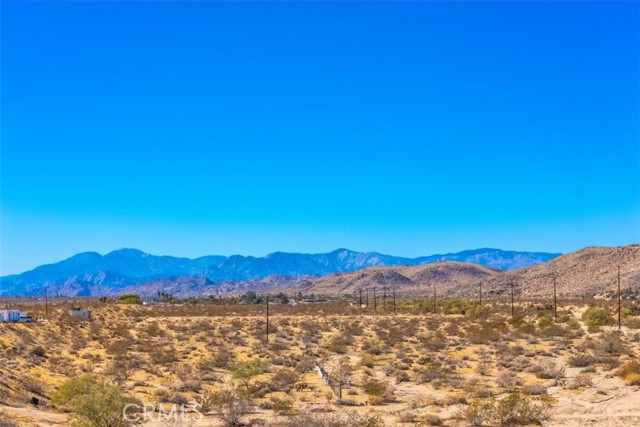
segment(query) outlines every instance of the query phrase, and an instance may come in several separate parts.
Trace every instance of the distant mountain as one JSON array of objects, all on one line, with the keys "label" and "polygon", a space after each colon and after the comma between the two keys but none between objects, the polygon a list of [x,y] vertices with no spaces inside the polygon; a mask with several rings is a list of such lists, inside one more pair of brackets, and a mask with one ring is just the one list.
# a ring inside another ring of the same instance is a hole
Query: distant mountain
[{"label": "distant mountain", "polygon": [[357,272],[331,274],[313,281],[311,285],[305,287],[304,292],[309,293],[335,295],[343,294],[354,295],[360,291],[367,292],[372,296],[374,289],[380,296],[384,291],[388,294],[395,290],[397,295],[432,295],[434,286],[438,295],[450,295],[455,294],[458,288],[472,286],[484,280],[490,280],[504,273],[504,271],[475,264],[445,261],[434,263],[424,264],[417,266],[388,267],[372,267]]},{"label": "distant mountain", "polygon": [[122,249],[103,255],[93,252],[81,253],[60,262],[41,266],[24,273],[0,278],[0,295],[41,295],[46,287],[51,295],[81,296],[113,294],[131,286],[177,278],[206,278],[209,282],[198,282],[200,287],[209,286],[221,282],[241,282],[246,283],[270,277],[288,277],[323,276],[334,273],[357,271],[368,267],[389,266],[412,266],[442,261],[470,262],[489,267],[507,270],[533,265],[547,261],[561,255],[548,253],[503,251],[496,249],[481,249],[456,253],[415,258],[396,257],[373,252],[362,253],[340,248],[330,253],[306,254],[277,252],[261,257],[234,255],[229,257],[221,256],[207,256],[194,259],[151,255],[136,249]]},{"label": "distant mountain", "polygon": [[546,262],[551,260],[561,255],[560,253],[528,252],[505,251],[500,249],[482,248],[484,249],[468,250],[456,253],[450,253],[442,255],[434,255],[422,258],[419,257],[420,263],[431,263],[441,261],[452,261],[472,263],[503,270],[511,270],[518,269]]}]

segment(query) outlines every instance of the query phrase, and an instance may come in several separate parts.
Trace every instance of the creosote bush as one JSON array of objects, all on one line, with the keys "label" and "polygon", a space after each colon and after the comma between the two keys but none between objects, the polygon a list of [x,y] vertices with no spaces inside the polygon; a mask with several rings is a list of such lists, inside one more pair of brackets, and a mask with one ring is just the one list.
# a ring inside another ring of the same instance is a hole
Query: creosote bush
[{"label": "creosote bush", "polygon": [[599,307],[590,307],[582,314],[582,319],[588,328],[589,332],[595,332],[599,330],[601,326],[611,325],[615,324],[615,320],[613,318],[611,314],[607,309]]},{"label": "creosote bush", "polygon": [[617,375],[624,379],[627,384],[631,385],[640,385],[640,361],[636,360],[631,360],[622,365],[618,370]]},{"label": "creosote bush", "polygon": [[123,416],[123,409],[130,403],[141,404],[138,401],[123,394],[119,387],[99,382],[88,374],[76,379],[71,379],[67,381],[51,396],[51,400],[54,405],[67,407],[72,413],[72,425],[79,427],[128,427],[137,423],[126,420]]},{"label": "creosote bush", "polygon": [[461,413],[461,417],[467,421],[473,427],[495,426],[506,427],[536,425],[540,425],[550,418],[550,412],[552,405],[550,399],[544,396],[537,399],[519,394],[513,393],[498,401],[488,399],[484,400],[474,401]]}]

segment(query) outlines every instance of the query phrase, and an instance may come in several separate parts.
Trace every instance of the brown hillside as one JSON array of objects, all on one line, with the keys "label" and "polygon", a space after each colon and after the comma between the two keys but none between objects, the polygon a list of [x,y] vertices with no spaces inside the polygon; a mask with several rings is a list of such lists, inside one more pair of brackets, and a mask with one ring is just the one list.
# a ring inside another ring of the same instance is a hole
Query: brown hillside
[{"label": "brown hillside", "polygon": [[333,274],[317,279],[311,286],[305,287],[304,293],[337,294],[356,294],[360,289],[372,291],[374,288],[380,291],[385,287],[389,292],[395,287],[397,295],[422,295],[431,293],[435,283],[437,293],[441,295],[447,295],[456,293],[456,289],[463,287],[472,287],[481,281],[503,274],[500,270],[493,269],[469,263],[447,262],[440,262],[418,266],[392,267],[375,267],[348,273]]},{"label": "brown hillside", "polygon": [[[617,267],[620,266],[621,278],[621,287],[636,289],[640,286],[640,244],[612,248],[602,247],[590,247],[564,255],[546,263],[518,270],[503,273],[482,281],[484,294],[496,296],[509,294],[510,282],[514,280],[516,293],[523,296],[532,297],[538,297],[550,295],[553,289],[553,274],[556,274],[557,290],[559,295],[570,296],[578,296],[586,294],[599,294],[617,290]],[[460,287],[458,291],[460,295],[470,295],[477,294],[477,286],[472,284]]]}]

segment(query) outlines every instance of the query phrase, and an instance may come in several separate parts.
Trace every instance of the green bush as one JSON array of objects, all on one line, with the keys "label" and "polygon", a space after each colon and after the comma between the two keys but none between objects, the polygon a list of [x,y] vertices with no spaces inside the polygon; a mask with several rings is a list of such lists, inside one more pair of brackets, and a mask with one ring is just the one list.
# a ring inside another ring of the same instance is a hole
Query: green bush
[{"label": "green bush", "polygon": [[79,378],[66,381],[51,397],[51,401],[54,405],[67,407],[72,413],[72,425],[78,427],[128,427],[137,423],[126,420],[123,416],[123,410],[128,404],[133,403],[140,404],[135,399],[125,396],[117,386],[110,385],[99,382],[88,374]]},{"label": "green bush", "polygon": [[582,314],[582,319],[588,328],[589,331],[592,332],[598,331],[601,326],[610,325],[616,324],[610,312],[604,308],[596,307],[590,307]]},{"label": "green bush", "polygon": [[125,294],[119,297],[119,302],[123,304],[127,304],[138,305],[142,304],[142,300],[141,297],[135,294]]}]

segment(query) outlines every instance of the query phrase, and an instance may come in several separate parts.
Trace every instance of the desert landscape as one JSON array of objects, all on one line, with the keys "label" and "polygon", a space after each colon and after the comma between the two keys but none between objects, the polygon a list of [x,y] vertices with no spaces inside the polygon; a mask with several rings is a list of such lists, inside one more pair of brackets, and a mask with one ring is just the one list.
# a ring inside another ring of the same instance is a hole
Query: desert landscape
[{"label": "desert landscape", "polygon": [[[96,299],[43,299],[8,299],[10,307],[28,311],[35,323],[0,324],[0,426],[15,426],[241,426],[505,426],[528,425],[563,426],[640,426],[640,307],[633,294],[624,294],[619,329],[617,297],[560,298],[555,312],[552,298],[515,297],[512,306],[510,298],[463,298],[448,296],[394,297],[388,292],[362,297],[353,294],[309,300],[302,295],[272,294],[267,309],[266,294],[247,293],[230,297],[176,300],[143,307],[136,296]],[[90,311],[90,320],[71,317],[68,310],[79,305]],[[122,407],[133,403],[130,420],[123,419]],[[379,275],[378,268],[356,274]]]}]

